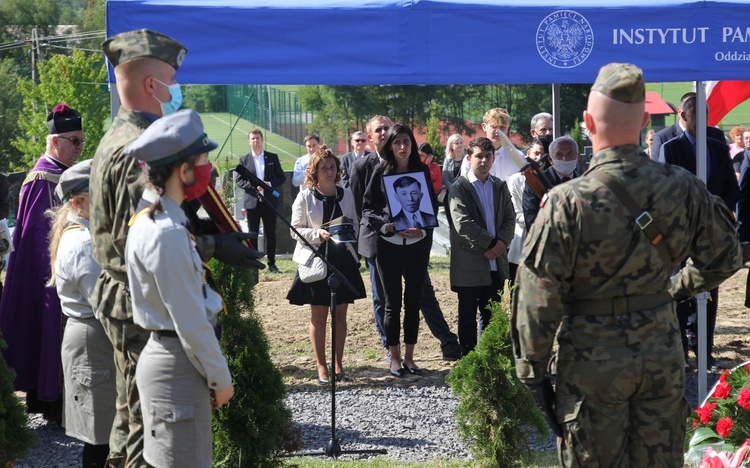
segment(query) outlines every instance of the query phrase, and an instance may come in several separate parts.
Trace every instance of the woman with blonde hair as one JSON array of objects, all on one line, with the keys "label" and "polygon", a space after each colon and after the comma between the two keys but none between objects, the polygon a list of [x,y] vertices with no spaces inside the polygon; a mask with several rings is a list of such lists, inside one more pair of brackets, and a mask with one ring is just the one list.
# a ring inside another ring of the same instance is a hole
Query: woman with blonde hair
[{"label": "woman with blonde hair", "polygon": [[442,175],[443,179],[443,185],[447,190],[455,179],[459,176],[464,156],[464,145],[463,136],[459,134],[452,134],[447,140],[443,165]]},{"label": "woman with blonde hair", "polygon": [[50,246],[51,276],[48,286],[56,287],[63,314],[67,316],[61,349],[65,395],[64,414],[66,434],[83,442],[82,467],[87,468],[104,467],[109,451],[109,437],[116,410],[115,369],[112,346],[101,323],[97,319],[90,300],[101,266],[93,259],[92,244],[89,229],[89,179],[91,159],[74,165],[62,174],[55,192],[64,204],[47,212],[52,219]]},{"label": "woman with blonde hair", "polygon": [[654,159],[658,159],[658,155],[652,155],[652,148],[654,136],[656,132],[654,132],[656,131],[652,129],[648,131],[646,135],[645,140],[647,146],[645,150],[646,154],[651,158]]},{"label": "woman with blonde hair", "polygon": [[[301,236],[318,249],[354,285],[357,295],[345,287],[337,287],[337,301],[335,313],[336,333],[334,364],[333,372],[337,381],[349,381],[343,366],[343,353],[347,331],[347,314],[348,304],[365,297],[364,283],[358,270],[358,260],[355,244],[333,242],[331,233],[326,227],[327,223],[342,216],[349,218],[353,226],[359,226],[359,221],[353,196],[350,190],[337,185],[341,178],[341,161],[325,145],[311,156],[304,181],[305,188],[299,192],[293,204],[291,223]],[[311,317],[309,329],[310,340],[315,357],[318,383],[327,385],[330,377],[325,350],[327,319],[331,302],[331,292],[326,278],[311,282],[304,282],[297,271],[287,296],[289,303],[296,305],[311,305]],[[295,232],[291,230],[291,235],[297,242],[294,259],[304,263],[313,253],[302,241]]]}]

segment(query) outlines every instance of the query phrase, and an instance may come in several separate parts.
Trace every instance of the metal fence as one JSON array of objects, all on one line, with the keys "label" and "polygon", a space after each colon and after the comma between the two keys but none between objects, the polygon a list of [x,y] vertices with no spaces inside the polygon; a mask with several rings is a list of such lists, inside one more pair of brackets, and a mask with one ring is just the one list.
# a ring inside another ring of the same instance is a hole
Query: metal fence
[{"label": "metal fence", "polygon": [[303,111],[297,96],[293,93],[278,89],[265,85],[235,85],[225,87],[229,112],[265,129],[269,132],[278,134],[291,141],[300,144],[307,133],[307,125],[313,121],[313,113]]}]

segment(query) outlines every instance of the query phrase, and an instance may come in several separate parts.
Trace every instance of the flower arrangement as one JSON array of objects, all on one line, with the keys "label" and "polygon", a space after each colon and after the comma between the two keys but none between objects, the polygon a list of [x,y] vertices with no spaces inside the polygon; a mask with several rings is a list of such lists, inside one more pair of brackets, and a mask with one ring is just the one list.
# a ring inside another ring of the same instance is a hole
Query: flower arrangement
[{"label": "flower arrangement", "polygon": [[718,381],[702,405],[693,412],[688,435],[690,440],[686,457],[687,462],[703,459],[704,463],[710,454],[713,458],[717,453],[719,449],[732,464],[717,466],[748,466],[741,463],[750,459],[750,454],[746,448],[750,446],[750,361],[731,370],[725,370],[720,376]]}]

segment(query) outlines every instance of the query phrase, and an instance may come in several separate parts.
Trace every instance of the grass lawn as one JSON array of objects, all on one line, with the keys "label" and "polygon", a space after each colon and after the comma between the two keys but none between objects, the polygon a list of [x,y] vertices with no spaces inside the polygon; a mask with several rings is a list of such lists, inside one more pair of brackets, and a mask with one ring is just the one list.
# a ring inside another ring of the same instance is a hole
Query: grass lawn
[{"label": "grass lawn", "polygon": [[[210,154],[213,162],[221,168],[230,168],[236,166],[239,158],[250,151],[247,136],[249,131],[257,126],[246,120],[240,119],[231,134],[231,138],[227,139],[231,129],[238,117],[227,113],[203,113],[202,118],[207,135],[219,144],[219,148]],[[278,154],[283,170],[292,170],[296,159],[300,156],[306,154],[306,150],[300,145],[276,134],[270,133],[265,129],[261,129],[264,135],[265,147],[268,151]]]},{"label": "grass lawn", "polygon": [[[404,468],[433,467],[438,468],[473,468],[477,466],[477,461],[433,460],[429,462],[421,463],[408,463],[400,462],[380,457],[364,461],[356,460],[347,460],[346,455],[342,455],[342,458],[337,461],[329,460],[322,457],[296,457],[289,460],[293,466],[304,468],[320,468],[333,466],[342,464],[352,468],[393,468],[395,467]],[[557,462],[557,455],[555,450],[548,450],[546,451],[537,451],[532,454],[532,460],[523,468],[551,468],[559,466]]]}]

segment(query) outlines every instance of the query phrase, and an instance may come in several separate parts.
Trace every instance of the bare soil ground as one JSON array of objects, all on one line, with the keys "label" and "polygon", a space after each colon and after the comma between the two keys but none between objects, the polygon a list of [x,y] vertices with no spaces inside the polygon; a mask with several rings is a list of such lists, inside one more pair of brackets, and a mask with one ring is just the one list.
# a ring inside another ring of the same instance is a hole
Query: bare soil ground
[{"label": "bare soil ground", "polygon": [[[384,386],[393,384],[407,386],[445,386],[445,377],[453,364],[443,360],[438,340],[431,335],[423,320],[420,324],[420,333],[415,355],[416,361],[425,371],[423,376],[409,376],[397,380],[388,374],[388,367],[385,361],[386,353],[382,347],[373,322],[369,275],[363,267],[361,271],[367,290],[368,298],[357,301],[348,309],[348,332],[343,364],[352,381],[341,385]],[[291,388],[316,384],[315,364],[308,334],[309,306],[293,306],[285,299],[297,266],[290,260],[277,260],[282,275],[260,272],[260,281],[254,289],[255,310],[263,321],[271,346],[272,359],[281,370],[287,383]],[[750,360],[750,321],[747,317],[750,309],[744,308],[745,282],[749,270],[743,269],[721,286],[715,338],[715,356],[726,369]],[[448,275],[449,263],[447,257],[432,257],[429,272],[445,317],[454,333],[457,327],[457,295],[450,290]]]}]

